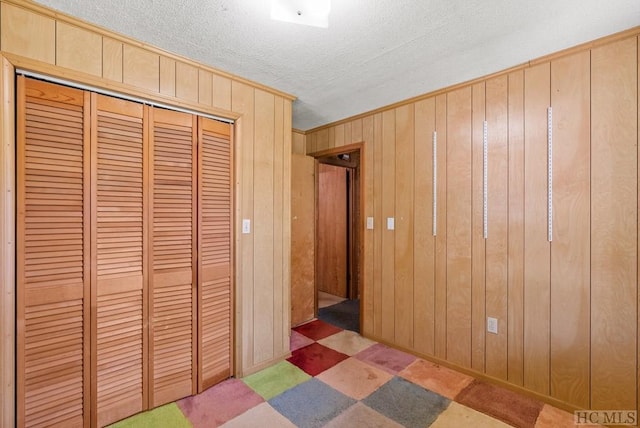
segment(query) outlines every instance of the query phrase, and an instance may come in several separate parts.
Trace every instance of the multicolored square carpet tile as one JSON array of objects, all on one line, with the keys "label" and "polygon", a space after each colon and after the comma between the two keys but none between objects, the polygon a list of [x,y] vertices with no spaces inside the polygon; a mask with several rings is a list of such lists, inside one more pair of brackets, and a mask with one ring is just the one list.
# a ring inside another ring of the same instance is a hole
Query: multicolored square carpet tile
[{"label": "multicolored square carpet tile", "polygon": [[113,428],[144,427],[188,427],[203,428],[216,427],[245,428],[300,427],[306,428],[325,427],[416,427],[487,428],[492,427],[553,428],[574,427],[574,415],[525,396],[475,379],[463,374],[369,340],[352,331],[342,329],[318,320],[293,328],[291,336],[291,358],[242,379],[229,379],[198,395],[137,415],[114,424]]}]

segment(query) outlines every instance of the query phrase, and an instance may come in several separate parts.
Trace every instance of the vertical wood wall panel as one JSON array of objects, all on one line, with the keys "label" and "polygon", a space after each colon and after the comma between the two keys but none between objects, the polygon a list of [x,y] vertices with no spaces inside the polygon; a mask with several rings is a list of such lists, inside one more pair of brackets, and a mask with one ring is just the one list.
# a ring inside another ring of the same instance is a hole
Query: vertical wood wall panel
[{"label": "vertical wood wall panel", "polygon": [[198,78],[198,69],[194,66],[178,61],[176,64],[176,97],[194,102],[198,102],[199,89]]},{"label": "vertical wood wall panel", "polygon": [[[285,154],[283,129],[284,119],[284,100],[280,97],[275,97],[274,104],[274,116],[272,120],[274,124],[273,162],[271,164],[273,179],[273,219],[272,227],[274,235],[273,244],[273,285],[274,289],[273,312],[272,316],[274,324],[273,335],[274,358],[281,355],[283,349],[289,350],[284,346],[283,333],[283,327],[290,327],[290,325],[284,326],[285,314],[283,294],[284,284],[283,260],[285,256],[283,236],[284,230],[281,220],[285,215],[284,208],[285,188],[290,189],[289,183],[284,184],[284,152]],[[291,154],[288,148],[285,153]],[[287,294],[291,294],[289,289]]]},{"label": "vertical wood wall panel", "polygon": [[524,206],[525,211],[524,272],[524,386],[529,389],[547,395],[551,392],[549,388],[550,304],[550,245],[547,238],[547,109],[550,105],[550,63],[544,63],[525,70],[524,143],[524,169],[525,173]]},{"label": "vertical wood wall panel", "polygon": [[273,173],[274,151],[274,95],[258,90],[255,94],[256,114],[255,118],[256,128],[254,152],[254,193],[253,204],[255,212],[261,214],[254,217],[253,231],[255,242],[253,258],[255,267],[254,282],[254,297],[257,305],[261,307],[260,311],[254,311],[254,357],[256,364],[274,359],[274,295],[275,291],[274,276],[274,232],[273,228],[274,216],[274,177]]},{"label": "vertical wood wall panel", "polygon": [[87,30],[64,23],[57,23],[56,28],[56,64],[63,67],[80,71],[97,76],[102,76],[102,61],[103,57],[102,46],[102,37]]},{"label": "vertical wood wall panel", "polygon": [[396,127],[395,204],[395,270],[394,274],[395,292],[395,337],[394,342],[404,347],[413,348],[414,290],[414,160],[414,135],[415,113],[414,104],[396,108]]},{"label": "vertical wood wall panel", "polygon": [[327,131],[327,141],[326,148],[331,148],[335,147],[336,141],[336,127],[329,127]]},{"label": "vertical wood wall panel", "polygon": [[447,178],[447,284],[447,327],[446,331],[447,343],[447,360],[465,367],[471,367],[471,186],[471,120],[471,87],[466,87],[447,94],[447,160],[446,164]]},{"label": "vertical wood wall panel", "polygon": [[175,60],[160,56],[160,61],[159,67],[160,83],[160,88],[159,93],[170,96],[176,96],[176,62]]},{"label": "vertical wood wall panel", "polygon": [[328,149],[332,147],[331,144],[329,137],[329,131],[330,130],[326,129],[324,130],[319,132],[317,136],[316,146],[316,150],[319,151]]},{"label": "vertical wood wall panel", "polygon": [[508,107],[508,123],[509,181],[508,185],[509,195],[508,209],[509,215],[508,240],[508,339],[508,381],[518,385],[523,385],[524,343],[523,344],[524,299],[524,180],[524,71],[519,71],[509,74]]},{"label": "vertical wood wall panel", "polygon": [[[236,222],[236,231],[244,218],[254,221],[253,191],[254,171],[255,101],[255,89],[241,83],[233,82],[232,91],[232,110],[242,114],[240,133],[235,135],[239,142],[238,146],[239,154],[237,162],[242,175],[237,177],[239,195],[238,200],[240,217]],[[238,263],[240,271],[238,277],[241,284],[240,291],[242,297],[241,314],[242,328],[236,333],[236,340],[242,344],[241,360],[241,366],[249,368],[254,366],[254,265],[253,247],[255,242],[253,234],[242,234],[239,240]]]},{"label": "vertical wood wall panel", "polygon": [[637,405],[636,373],[637,317],[638,197],[637,142],[638,78],[637,38],[632,38],[592,50],[591,63],[591,149],[592,153],[591,190],[591,306],[591,409],[633,408]]},{"label": "vertical wood wall panel", "polygon": [[159,67],[160,61],[160,56],[156,54],[131,45],[125,44],[123,48],[123,83],[135,86],[155,92],[160,92],[160,71]]},{"label": "vertical wood wall panel", "polygon": [[472,346],[471,367],[476,370],[485,371],[485,342],[486,330],[485,299],[486,295],[485,286],[485,251],[486,245],[484,237],[483,218],[483,187],[484,183],[483,170],[484,155],[483,134],[483,126],[485,118],[485,81],[472,86],[472,107],[473,111],[472,120],[472,165],[470,166],[472,175],[472,235],[471,239],[472,263],[471,291],[472,295],[471,311],[472,323]]},{"label": "vertical wood wall panel", "polygon": [[2,3],[0,13],[0,27],[1,47],[3,51],[16,54],[53,65],[56,59],[56,21],[51,18],[32,12],[11,4]]},{"label": "vertical wood wall panel", "polygon": [[292,154],[306,155],[306,138],[305,134],[298,132],[293,131],[292,134]]},{"label": "vertical wood wall panel", "polygon": [[[367,284],[360,289],[363,310],[362,323],[363,334],[370,335],[374,334],[373,326],[374,322],[374,291],[371,286],[374,282],[374,232],[367,229],[363,235],[364,248],[363,252],[364,264],[364,269],[361,284]],[[373,116],[368,116],[363,119],[361,128],[362,134],[359,140],[364,142],[364,175],[363,177],[365,189],[364,193],[365,203],[363,217],[374,217],[374,178],[375,174],[374,155],[374,120]]]},{"label": "vertical wood wall panel", "polygon": [[[383,159],[383,138],[382,140],[383,127],[382,114],[376,114],[374,117],[374,128],[373,132],[374,150],[374,169],[375,173],[373,186],[374,190],[374,235],[373,241],[374,249],[373,292],[373,309],[374,313],[373,326],[373,330],[377,337],[382,337],[382,291],[383,287],[382,270],[383,244],[383,232],[384,226],[382,194]],[[378,224],[375,223],[376,219]]]},{"label": "vertical wood wall panel", "polygon": [[435,257],[435,240],[433,236],[433,152],[432,135],[435,128],[435,97],[415,103],[415,118],[414,175],[414,228],[413,251],[414,281],[413,343],[416,350],[422,353],[432,355],[434,350],[434,329]]},{"label": "vertical wood wall panel", "polygon": [[212,98],[213,106],[219,108],[226,110],[232,110],[232,83],[230,79],[215,74],[213,75],[212,84],[213,87],[212,92]]},{"label": "vertical wood wall panel", "polygon": [[395,337],[395,231],[387,228],[387,218],[396,218],[395,205],[396,149],[395,145],[396,131],[396,113],[393,109],[382,113],[382,215],[381,221],[382,235],[382,257],[380,261],[382,268],[382,301],[386,303],[382,306],[381,321],[382,330],[381,334],[383,339],[393,342]]},{"label": "vertical wood wall panel", "polygon": [[358,143],[363,142],[364,128],[364,123],[363,119],[357,119],[352,122],[352,126],[351,139],[350,143]]},{"label": "vertical wood wall panel", "polygon": [[487,81],[486,86],[486,115],[488,127],[488,137],[487,200],[488,206],[487,210],[488,236],[486,242],[486,315],[498,319],[498,334],[486,333],[486,373],[500,379],[507,380],[507,353],[508,321],[507,317],[508,235],[508,175],[509,171],[508,152],[508,76],[504,75]]},{"label": "vertical wood wall panel", "polygon": [[436,97],[436,119],[437,145],[436,161],[437,175],[437,187],[436,192],[437,208],[436,217],[437,226],[435,258],[435,356],[446,359],[447,355],[447,191],[447,136],[447,94],[441,94]]},{"label": "vertical wood wall panel", "polygon": [[106,37],[102,37],[102,77],[106,79],[121,82],[123,81],[123,44],[122,42]]},{"label": "vertical wood wall panel", "polygon": [[336,147],[341,147],[345,145],[345,124],[341,124],[330,129],[330,134],[329,141],[330,139],[329,148]]},{"label": "vertical wood wall panel", "polygon": [[574,55],[556,60],[551,63],[551,103],[554,115],[553,132],[554,141],[553,160],[553,241],[551,245],[551,330],[550,341],[551,395],[562,400],[585,408],[589,407],[590,345],[590,207],[590,51],[585,51]]},{"label": "vertical wood wall panel", "polygon": [[352,122],[348,122],[344,124],[344,140],[345,144],[350,144],[353,142],[352,140],[353,124]]},{"label": "vertical wood wall panel", "polygon": [[211,72],[199,69],[198,72],[198,103],[206,105],[212,105],[213,101],[213,82],[212,80],[213,76]]},{"label": "vertical wood wall panel", "polygon": [[281,127],[281,131],[276,133],[276,145],[280,144],[279,138],[282,138],[282,149],[280,153],[282,157],[282,215],[279,221],[285,221],[282,225],[282,236],[275,239],[282,239],[282,259],[274,261],[282,265],[282,284],[280,288],[281,296],[276,296],[276,300],[282,298],[282,325],[280,330],[273,333],[282,337],[280,341],[281,348],[276,348],[276,360],[290,353],[291,315],[289,308],[291,307],[291,252],[292,234],[291,230],[292,194],[291,182],[292,172],[292,160],[290,154],[292,150],[292,101],[282,96],[283,102],[283,115]]}]

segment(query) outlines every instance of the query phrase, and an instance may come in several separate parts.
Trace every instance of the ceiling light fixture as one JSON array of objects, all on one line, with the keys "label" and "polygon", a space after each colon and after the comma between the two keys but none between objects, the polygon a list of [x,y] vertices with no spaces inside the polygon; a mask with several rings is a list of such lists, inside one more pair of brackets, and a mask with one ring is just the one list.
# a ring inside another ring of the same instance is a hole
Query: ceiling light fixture
[{"label": "ceiling light fixture", "polygon": [[330,0],[271,0],[271,19],[304,25],[326,28],[328,27],[328,17],[331,7]]}]

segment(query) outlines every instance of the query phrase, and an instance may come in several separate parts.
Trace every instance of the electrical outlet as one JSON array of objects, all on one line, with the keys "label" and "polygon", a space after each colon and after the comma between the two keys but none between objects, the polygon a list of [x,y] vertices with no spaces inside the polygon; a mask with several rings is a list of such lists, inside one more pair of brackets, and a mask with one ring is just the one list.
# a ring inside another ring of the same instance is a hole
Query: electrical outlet
[{"label": "electrical outlet", "polygon": [[367,229],[369,230],[373,230],[374,228],[374,218],[372,217],[367,217],[366,224]]},{"label": "electrical outlet", "polygon": [[390,230],[394,230],[395,228],[395,220],[393,217],[389,217],[388,219],[387,217],[387,229]]},{"label": "electrical outlet", "polygon": [[489,333],[498,334],[498,322],[497,318],[489,317],[487,319],[487,330]]},{"label": "electrical outlet", "polygon": [[242,233],[245,234],[250,234],[251,230],[251,223],[250,219],[243,219],[242,224]]}]

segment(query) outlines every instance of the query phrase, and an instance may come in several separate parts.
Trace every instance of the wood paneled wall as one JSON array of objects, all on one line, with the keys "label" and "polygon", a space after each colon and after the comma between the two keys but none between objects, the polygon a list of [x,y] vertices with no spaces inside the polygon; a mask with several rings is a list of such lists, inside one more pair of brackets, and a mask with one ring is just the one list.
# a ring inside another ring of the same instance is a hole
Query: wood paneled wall
[{"label": "wood paneled wall", "polygon": [[[306,132],[307,154],[362,141],[367,167],[365,179],[365,216],[374,216],[375,230],[365,230],[363,328],[365,335],[487,379],[506,384],[568,409],[638,409],[638,242],[638,176],[638,28],[541,59],[513,69]],[[548,144],[547,109],[553,108],[553,237],[548,240]],[[483,127],[487,123],[487,238],[484,237],[484,176]],[[498,318],[498,334],[487,333],[487,317]],[[386,217],[395,217],[395,231],[386,230]],[[434,199],[437,204],[434,236]]]},{"label": "wood paneled wall", "polygon": [[[13,364],[14,340],[12,324],[15,286],[13,270],[13,231],[15,226],[13,188],[13,129],[12,66],[92,86],[236,120],[234,128],[236,158],[235,209],[236,293],[236,374],[251,373],[284,357],[289,354],[290,226],[290,193],[292,96],[194,62],[101,29],[35,4],[16,0],[4,0],[0,6],[0,47],[3,59],[2,109],[2,177],[0,184],[2,195],[0,226],[2,297],[1,305],[2,335],[1,399],[3,412],[0,420],[7,426],[13,426]],[[252,233],[242,235],[240,226],[243,218],[252,220]]]}]

